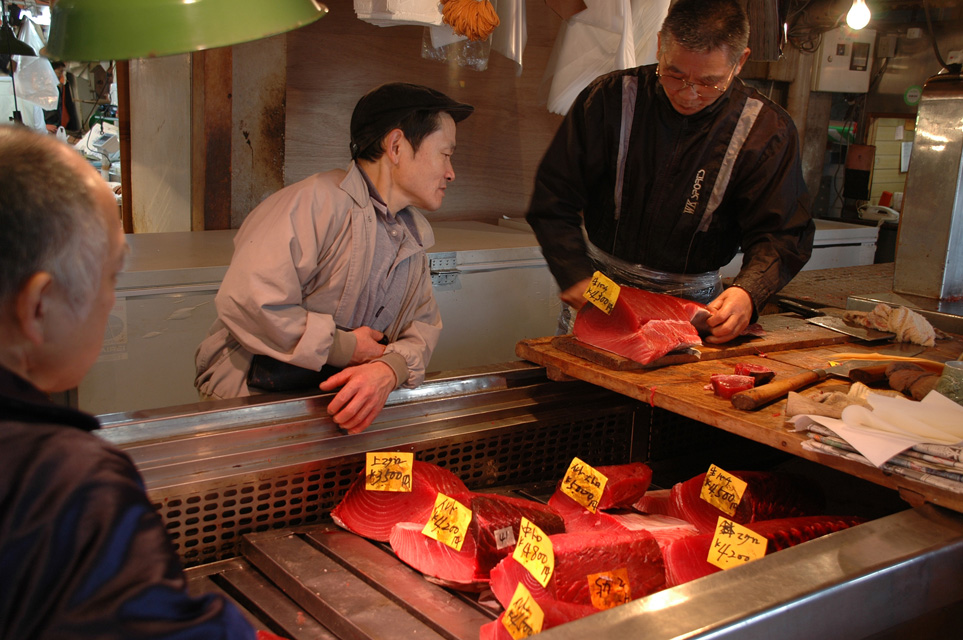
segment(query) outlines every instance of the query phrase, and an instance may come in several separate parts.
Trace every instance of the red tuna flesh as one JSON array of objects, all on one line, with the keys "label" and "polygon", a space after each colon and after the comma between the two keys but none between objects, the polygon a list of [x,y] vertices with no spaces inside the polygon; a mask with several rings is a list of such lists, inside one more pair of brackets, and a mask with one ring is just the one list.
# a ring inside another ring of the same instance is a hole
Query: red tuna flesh
[{"label": "red tuna flesh", "polygon": [[713,533],[720,515],[740,524],[783,518],[817,515],[824,510],[824,496],[804,479],[791,474],[749,471],[737,471],[730,474],[748,483],[747,487],[734,515],[730,516],[701,498],[700,494],[705,477],[704,473],[671,487],[669,515],[685,520],[693,524],[702,533]]},{"label": "red tuna flesh", "polygon": [[[537,602],[544,615],[542,630],[546,630],[553,627],[561,625],[598,612],[593,606],[582,605],[556,601]],[[514,640],[502,622],[505,612],[503,611],[499,616],[497,620],[483,625],[480,629],[480,640]]]},{"label": "red tuna flesh", "polygon": [[[607,478],[597,509],[602,510],[625,507],[629,507],[646,493],[651,482],[652,474],[651,468],[640,462],[615,465],[604,465],[593,468]],[[561,490],[562,479],[557,484],[555,493],[564,495]]]},{"label": "red tuna flesh", "polygon": [[577,604],[592,605],[588,575],[625,568],[628,575],[632,599],[639,598],[664,588],[665,577],[662,555],[655,538],[647,531],[601,532],[589,533],[563,533],[550,536],[555,560],[555,570],[546,587],[542,587],[525,567],[510,557],[504,558],[491,572],[490,588],[498,601],[507,608],[519,582],[523,583],[537,601],[560,600]]},{"label": "red tuna flesh", "polygon": [[728,399],[736,393],[750,389],[755,386],[755,380],[752,376],[746,375],[714,374],[709,377],[714,394],[723,398]]},{"label": "red tuna flesh", "polygon": [[585,304],[578,312],[573,328],[574,336],[585,343],[626,357],[641,364],[648,364],[674,350],[703,344],[693,322],[708,315],[704,305],[672,296],[644,291],[639,289],[623,286],[611,314],[607,314],[592,304]]},{"label": "red tuna flesh", "polygon": [[494,494],[476,494],[471,495],[470,507],[473,513],[471,525],[471,533],[476,541],[478,572],[486,577],[491,569],[503,558],[513,553],[519,534],[521,518],[525,517],[548,535],[565,532],[564,519],[552,507],[530,500]]},{"label": "red tuna flesh", "polygon": [[480,572],[476,559],[476,548],[474,536],[468,533],[460,550],[456,550],[423,534],[425,522],[400,522],[393,527],[390,536],[390,545],[397,557],[413,568],[419,571],[432,581],[456,589],[470,591],[481,591],[487,584],[488,575]]},{"label": "red tuna flesh", "polygon": [[683,520],[663,514],[643,514],[626,510],[592,513],[566,495],[557,491],[549,501],[549,506],[553,507],[564,519],[566,533],[579,532],[592,533],[602,531],[646,531],[652,534],[661,548],[675,540],[698,534],[698,530],[691,524]]},{"label": "red tuna flesh", "polygon": [[421,533],[429,516],[422,522],[400,523],[391,530],[390,543],[395,554],[403,561],[435,581],[457,589],[474,591],[486,584],[491,570],[501,559],[513,553],[522,517],[528,518],[548,535],[564,532],[563,518],[550,507],[530,500],[492,494],[472,493],[461,501],[472,510],[472,520],[461,550],[457,551]]},{"label": "red tuna flesh", "polygon": [[[843,516],[811,516],[755,522],[745,525],[768,540],[767,554],[790,547],[827,534],[863,523],[862,518]],[[663,549],[665,561],[667,587],[675,586],[722,570],[707,561],[712,539],[714,534],[702,534],[671,543],[668,547]]]},{"label": "red tuna flesh", "polygon": [[651,482],[652,470],[649,466],[639,462],[616,465],[605,465],[594,468],[608,478],[597,508],[603,510],[613,508],[628,507],[638,500],[647,490]]},{"label": "red tuna flesh", "polygon": [[739,375],[752,376],[757,386],[770,382],[775,376],[775,372],[771,369],[762,365],[750,363],[737,363],[734,367],[734,374]]},{"label": "red tuna flesh", "polygon": [[363,537],[382,542],[388,542],[392,527],[399,522],[427,522],[439,492],[453,498],[470,492],[460,479],[450,471],[436,465],[415,460],[412,469],[412,492],[365,491],[364,471],[353,483],[342,500],[331,512],[331,516],[336,524]]}]

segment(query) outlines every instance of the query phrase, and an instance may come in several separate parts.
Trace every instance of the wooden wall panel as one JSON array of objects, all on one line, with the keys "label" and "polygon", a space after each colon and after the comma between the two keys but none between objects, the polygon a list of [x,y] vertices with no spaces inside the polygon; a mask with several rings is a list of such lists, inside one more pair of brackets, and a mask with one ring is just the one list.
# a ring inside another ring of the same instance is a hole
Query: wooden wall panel
[{"label": "wooden wall panel", "polygon": [[493,51],[487,70],[482,72],[421,58],[422,26],[377,27],[356,18],[351,0],[328,0],[329,15],[313,24],[288,34],[286,139],[284,183],[288,185],[318,171],[346,166],[351,157],[348,151],[350,114],[360,95],[383,82],[402,81],[425,84],[475,106],[477,112],[458,126],[458,147],[453,160],[457,178],[448,191],[442,208],[431,216],[437,220],[492,220],[502,216],[523,217],[529,201],[536,167],[561,120],[539,100],[539,89],[561,20],[540,0],[527,1],[528,35],[521,76],[514,62]]}]

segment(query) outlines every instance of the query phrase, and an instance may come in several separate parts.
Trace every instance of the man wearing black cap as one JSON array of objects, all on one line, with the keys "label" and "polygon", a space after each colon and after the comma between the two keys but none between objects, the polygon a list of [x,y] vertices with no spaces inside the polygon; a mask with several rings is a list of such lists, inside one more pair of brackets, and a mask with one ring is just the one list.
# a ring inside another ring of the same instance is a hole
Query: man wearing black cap
[{"label": "man wearing black cap", "polygon": [[456,123],[469,116],[474,109],[430,88],[406,83],[392,83],[377,87],[359,100],[351,118],[351,163],[347,169],[316,174],[277,192],[252,211],[237,233],[233,258],[215,300],[219,316],[196,353],[196,386],[205,398],[230,398],[273,390],[340,390],[327,406],[335,422],[348,432],[359,432],[372,423],[394,387],[419,385],[441,330],[441,319],[432,291],[426,248],[433,244],[433,231],[417,208],[432,212],[441,206],[446,187],[455,177],[451,162],[456,140]]}]

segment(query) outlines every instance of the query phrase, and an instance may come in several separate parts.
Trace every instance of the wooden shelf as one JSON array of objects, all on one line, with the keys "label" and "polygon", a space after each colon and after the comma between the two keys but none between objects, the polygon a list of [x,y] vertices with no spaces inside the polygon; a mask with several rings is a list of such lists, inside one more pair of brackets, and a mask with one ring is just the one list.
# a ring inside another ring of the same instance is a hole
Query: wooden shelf
[{"label": "wooden shelf", "polygon": [[[803,449],[801,443],[809,438],[803,433],[795,433],[786,427],[785,398],[751,412],[740,411],[705,388],[714,373],[731,373],[735,362],[753,362],[767,366],[776,371],[777,376],[788,376],[808,369],[824,367],[834,354],[857,351],[879,351],[887,346],[847,342],[847,336],[809,325],[800,320],[783,316],[764,316],[760,319],[771,326],[781,322],[787,325],[784,329],[770,330],[765,343],[748,341],[733,345],[706,347],[703,359],[697,362],[680,362],[656,368],[620,370],[559,349],[556,337],[546,337],[520,341],[516,347],[516,355],[544,367],[552,379],[579,379],[800,457],[898,491],[901,497],[914,506],[928,502],[963,513],[963,495],[906,478],[886,473],[876,468],[848,460]],[[917,356],[938,361],[953,359],[963,348],[963,340],[957,338],[925,351]],[[828,388],[849,382],[831,377],[810,388]],[[805,327],[793,326],[796,320]]]}]

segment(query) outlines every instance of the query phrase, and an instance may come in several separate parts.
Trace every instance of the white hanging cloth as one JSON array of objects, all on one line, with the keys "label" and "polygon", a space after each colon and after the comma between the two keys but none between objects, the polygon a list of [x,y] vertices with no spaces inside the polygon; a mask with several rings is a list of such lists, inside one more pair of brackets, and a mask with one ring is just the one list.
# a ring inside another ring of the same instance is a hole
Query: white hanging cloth
[{"label": "white hanging cloth", "polygon": [[594,79],[608,72],[654,63],[657,51],[657,35],[669,8],[670,0],[585,0],[586,9],[561,24],[542,85],[549,111],[563,115],[567,113],[578,94]]}]

